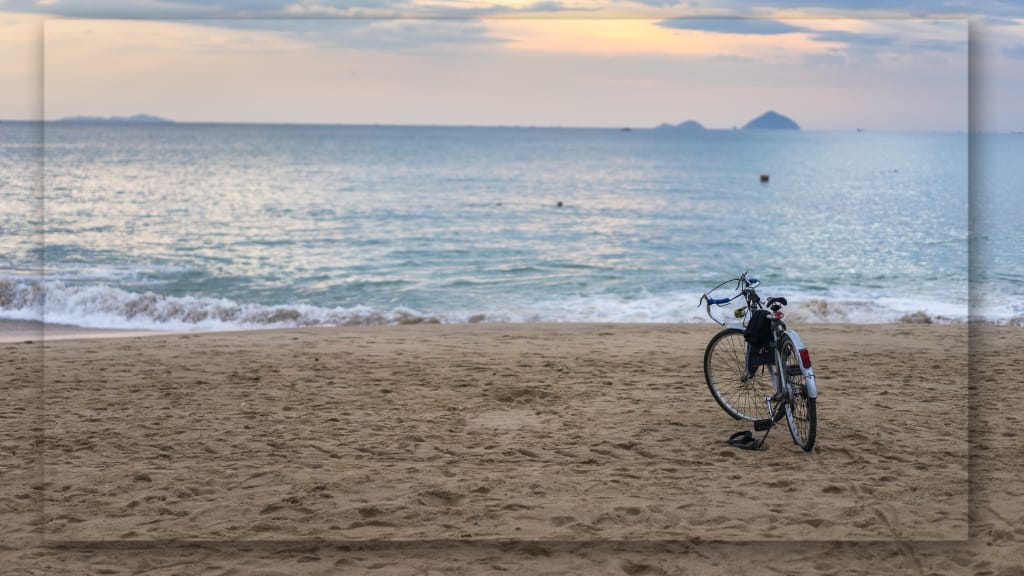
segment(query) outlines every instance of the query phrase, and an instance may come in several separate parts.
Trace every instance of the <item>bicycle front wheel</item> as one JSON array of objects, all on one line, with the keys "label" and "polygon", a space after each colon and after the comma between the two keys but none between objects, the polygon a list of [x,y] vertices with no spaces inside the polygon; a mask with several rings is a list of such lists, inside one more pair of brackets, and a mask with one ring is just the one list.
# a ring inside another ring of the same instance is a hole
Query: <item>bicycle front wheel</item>
[{"label": "bicycle front wheel", "polygon": [[758,369],[754,375],[747,375],[746,363],[747,345],[741,328],[727,328],[714,336],[706,347],[704,358],[704,370],[706,382],[712,395],[721,408],[733,418],[751,421],[768,418],[770,414],[764,398],[773,395],[774,389],[771,377],[764,368]]},{"label": "bicycle front wheel", "polygon": [[779,343],[779,354],[782,373],[786,379],[791,395],[785,406],[787,421],[794,442],[804,450],[809,452],[813,447],[816,435],[816,399],[808,396],[805,373],[803,369],[798,351],[789,337],[783,336]]}]

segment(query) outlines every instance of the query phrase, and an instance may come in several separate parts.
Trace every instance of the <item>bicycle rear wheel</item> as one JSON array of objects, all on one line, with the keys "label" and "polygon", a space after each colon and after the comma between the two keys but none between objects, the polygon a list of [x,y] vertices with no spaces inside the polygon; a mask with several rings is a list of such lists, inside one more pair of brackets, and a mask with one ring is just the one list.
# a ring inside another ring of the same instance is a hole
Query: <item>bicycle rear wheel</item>
[{"label": "bicycle rear wheel", "polygon": [[736,328],[727,328],[714,336],[706,347],[704,358],[704,370],[706,382],[712,395],[721,408],[733,418],[751,421],[770,417],[764,398],[773,394],[774,388],[771,378],[766,369],[758,369],[753,376],[746,376],[746,361],[747,345],[743,335],[743,330]]},{"label": "bicycle rear wheel", "polygon": [[787,421],[794,442],[805,451],[810,451],[813,447],[816,435],[816,399],[808,397],[805,374],[801,364],[799,353],[790,338],[783,336],[779,343],[779,354],[782,365],[781,369],[792,391],[792,396],[785,406]]}]

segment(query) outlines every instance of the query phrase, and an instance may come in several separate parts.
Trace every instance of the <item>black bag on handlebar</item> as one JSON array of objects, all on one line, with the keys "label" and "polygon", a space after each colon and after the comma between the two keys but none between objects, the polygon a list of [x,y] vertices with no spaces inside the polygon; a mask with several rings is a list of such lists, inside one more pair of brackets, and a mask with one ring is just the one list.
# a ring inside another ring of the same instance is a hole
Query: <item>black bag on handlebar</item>
[{"label": "black bag on handlebar", "polygon": [[770,312],[766,310],[754,310],[744,331],[744,337],[747,343],[747,372],[753,374],[758,366],[772,363],[772,356],[770,348],[771,336],[771,325]]}]

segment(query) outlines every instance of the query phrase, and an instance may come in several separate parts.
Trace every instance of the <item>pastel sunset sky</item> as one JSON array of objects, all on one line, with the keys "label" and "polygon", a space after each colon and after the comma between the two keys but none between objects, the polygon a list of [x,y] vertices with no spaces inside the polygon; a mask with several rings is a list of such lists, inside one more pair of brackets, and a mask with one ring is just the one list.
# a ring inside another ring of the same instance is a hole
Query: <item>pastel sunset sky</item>
[{"label": "pastel sunset sky", "polygon": [[805,129],[936,130],[1022,130],[1024,126],[1024,8],[993,0],[963,2],[783,1],[755,8],[744,2],[510,2],[361,0],[341,2],[255,0],[218,4],[187,1],[0,1],[0,81],[7,95],[0,102],[0,118],[21,120],[86,115],[152,114],[186,122],[240,122],[647,127],[694,118],[710,128],[732,128],[770,109],[789,115]]}]

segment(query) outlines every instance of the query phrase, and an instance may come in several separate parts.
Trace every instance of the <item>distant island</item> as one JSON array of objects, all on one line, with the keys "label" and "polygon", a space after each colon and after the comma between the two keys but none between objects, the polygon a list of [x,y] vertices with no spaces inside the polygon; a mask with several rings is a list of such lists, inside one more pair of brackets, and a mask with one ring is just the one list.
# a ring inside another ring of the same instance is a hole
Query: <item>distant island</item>
[{"label": "distant island", "polygon": [[156,116],[144,114],[136,114],[131,116],[112,116],[108,117],[96,116],[75,116],[65,117],[57,120],[57,122],[70,123],[134,123],[165,124],[174,123],[174,121]]},{"label": "distant island", "polygon": [[[800,130],[799,125],[788,117],[773,111],[768,111],[745,124],[742,129],[745,130]],[[688,120],[678,124],[663,123],[655,127],[656,130],[671,131],[696,132],[705,131],[706,129],[701,123],[694,120]],[[731,129],[735,130],[738,128],[734,127]]]},{"label": "distant island", "polygon": [[766,129],[773,130],[800,130],[800,127],[791,119],[773,111],[769,111],[752,120],[743,126],[743,130],[762,130]]},{"label": "distant island", "polygon": [[659,130],[671,130],[678,131],[697,132],[704,131],[705,127],[699,122],[692,120],[688,120],[681,123],[674,125],[666,123],[663,123],[655,128]]}]

